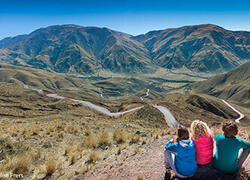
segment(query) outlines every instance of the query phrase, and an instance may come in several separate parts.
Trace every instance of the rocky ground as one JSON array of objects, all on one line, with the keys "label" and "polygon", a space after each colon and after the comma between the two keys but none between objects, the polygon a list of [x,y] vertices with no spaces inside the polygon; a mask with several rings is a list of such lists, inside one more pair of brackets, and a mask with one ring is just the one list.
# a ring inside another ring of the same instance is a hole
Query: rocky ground
[{"label": "rocky ground", "polygon": [[[164,157],[163,153],[165,144],[171,136],[167,135],[141,146],[138,152],[122,152],[120,156],[111,156],[106,159],[105,164],[101,164],[94,169],[91,170],[84,174],[78,175],[77,171],[75,174],[74,179],[81,180],[79,179],[98,180],[140,180],[145,179],[149,180],[172,179],[180,179],[175,176],[172,170],[168,169],[166,170],[164,166]],[[240,172],[234,175],[227,175],[220,172],[215,169],[211,165],[203,166],[199,166],[197,173],[193,177],[188,179],[203,179],[207,180],[214,179],[227,179],[231,180],[236,179],[249,179],[250,175],[250,158],[249,156]],[[249,140],[249,131],[246,127],[240,130],[240,138],[247,140]],[[67,176],[63,176],[62,179],[68,178]],[[68,177],[69,180],[73,177]]]}]

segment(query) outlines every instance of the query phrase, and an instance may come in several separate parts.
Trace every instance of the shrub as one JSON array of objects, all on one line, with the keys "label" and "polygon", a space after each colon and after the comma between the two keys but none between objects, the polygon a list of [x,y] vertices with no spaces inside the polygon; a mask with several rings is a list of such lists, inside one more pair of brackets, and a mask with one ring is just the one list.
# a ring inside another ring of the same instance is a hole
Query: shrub
[{"label": "shrub", "polygon": [[136,180],[143,180],[143,177],[139,175],[139,176],[136,177]]},{"label": "shrub", "polygon": [[118,144],[122,144],[122,143],[126,142],[126,138],[125,134],[121,131],[120,130],[116,130],[113,134],[113,138],[116,143]]},{"label": "shrub", "polygon": [[142,145],[146,144],[147,142],[144,138],[142,141]]},{"label": "shrub", "polygon": [[75,163],[77,160],[77,155],[76,154],[72,154],[70,158],[70,165],[76,164]]},{"label": "shrub", "polygon": [[134,144],[139,142],[140,140],[140,136],[137,134],[133,136],[130,141],[130,144]]},{"label": "shrub", "polygon": [[84,165],[84,167],[78,172],[81,174],[85,174],[88,170],[89,172],[90,167],[89,169],[89,166]]},{"label": "shrub", "polygon": [[93,136],[89,136],[85,139],[84,144],[85,146],[89,148],[96,148],[97,146],[97,141],[95,137]]},{"label": "shrub", "polygon": [[120,146],[117,151],[117,155],[121,154],[122,148]]},{"label": "shrub", "polygon": [[65,148],[64,155],[67,156],[73,151],[73,146],[68,146]]},{"label": "shrub", "polygon": [[136,154],[141,151],[140,150],[139,148],[138,148],[136,148],[132,151]]},{"label": "shrub", "polygon": [[157,139],[159,139],[159,135],[157,133],[154,137],[155,141]]},{"label": "shrub", "polygon": [[19,156],[13,159],[12,165],[13,173],[16,174],[26,174],[28,172],[31,165],[31,159],[30,155],[25,154],[20,156]]},{"label": "shrub", "polygon": [[110,145],[110,141],[109,134],[107,132],[103,132],[99,137],[99,143],[98,141],[99,147],[108,146]]},{"label": "shrub", "polygon": [[46,164],[46,176],[50,176],[55,172],[56,168],[56,162],[52,160],[50,162],[49,160]]},{"label": "shrub", "polygon": [[8,138],[0,138],[0,161],[4,159],[7,156],[15,156],[24,152],[27,151],[29,147],[28,146],[24,146],[21,142],[14,142],[12,141]]},{"label": "shrub", "polygon": [[95,163],[98,159],[99,161],[99,154],[96,152],[92,152],[89,154],[89,158],[88,163]]},{"label": "shrub", "polygon": [[86,130],[85,132],[85,136],[89,136],[91,133],[91,131],[90,130]]},{"label": "shrub", "polygon": [[78,133],[78,129],[76,127],[70,126],[68,127],[67,128],[67,132],[71,134],[77,135]]}]

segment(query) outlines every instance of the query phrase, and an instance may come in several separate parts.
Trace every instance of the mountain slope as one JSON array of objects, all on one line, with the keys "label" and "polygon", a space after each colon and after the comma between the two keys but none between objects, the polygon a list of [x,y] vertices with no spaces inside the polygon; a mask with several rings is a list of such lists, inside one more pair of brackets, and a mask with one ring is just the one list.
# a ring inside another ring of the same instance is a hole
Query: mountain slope
[{"label": "mountain slope", "polygon": [[6,38],[0,41],[0,62],[4,62],[8,63],[36,68],[46,69],[50,71],[65,73],[95,73],[102,70],[120,73],[147,73],[155,71],[157,67],[161,67],[171,69],[186,68],[195,72],[200,72],[219,73],[231,70],[250,59],[250,32],[226,30],[218,26],[207,24],[202,25],[188,26],[157,31],[151,31],[143,35],[133,36],[105,28],[91,27],[85,27],[74,25],[57,25],[39,29],[27,35],[18,36],[13,38]]},{"label": "mountain slope", "polygon": [[0,54],[1,58],[0,61],[9,62],[13,64],[20,64],[29,65],[36,68],[44,68],[60,72],[92,73],[98,69],[104,69],[121,72],[147,71],[149,69],[148,65],[150,60],[146,53],[147,51],[141,44],[131,39],[129,35],[104,28],[90,27],[84,27],[73,25],[65,25],[61,26],[52,26],[39,29],[26,36],[26,38],[20,41],[15,41],[12,39],[6,39],[0,42],[1,46],[7,49],[2,50]]},{"label": "mountain slope", "polygon": [[179,28],[174,28],[157,31],[151,31],[144,35],[140,35],[134,38],[135,39],[143,43],[149,50],[152,58],[155,63],[162,67],[170,68],[179,68],[183,66],[194,71],[209,72],[216,72],[227,71],[233,69],[243,62],[242,60],[250,60],[250,32],[239,32],[229,31],[217,26],[209,24],[203,24],[205,25],[190,26],[186,26]]},{"label": "mountain slope", "polygon": [[192,91],[197,93],[204,93],[208,94],[222,98],[231,100],[241,104],[247,107],[250,107],[250,62],[247,62],[234,70],[224,74],[218,75],[208,80],[196,83],[191,86]]}]

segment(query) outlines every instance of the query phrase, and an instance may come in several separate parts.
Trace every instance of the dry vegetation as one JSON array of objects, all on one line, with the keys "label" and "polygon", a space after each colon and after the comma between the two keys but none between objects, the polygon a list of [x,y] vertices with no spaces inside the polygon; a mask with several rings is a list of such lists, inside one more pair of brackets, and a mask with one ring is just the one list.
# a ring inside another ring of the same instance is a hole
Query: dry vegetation
[{"label": "dry vegetation", "polygon": [[[140,153],[147,144],[163,136],[170,136],[175,129],[168,128],[161,114],[158,110],[150,106],[146,106],[138,111],[123,116],[118,118],[107,117],[73,102],[66,100],[57,100],[46,97],[36,92],[25,90],[17,86],[12,86],[7,89],[20,88],[18,92],[10,90],[3,89],[4,94],[0,94],[0,108],[1,112],[0,121],[0,165],[1,173],[8,173],[23,174],[26,179],[32,178],[39,179],[46,177],[53,179],[58,179],[66,177],[71,177],[78,174],[85,174],[89,171],[95,169],[98,164],[104,163],[107,158],[116,156],[117,157],[126,152],[130,152],[134,154]],[[188,106],[186,102],[181,104],[181,98],[187,98],[172,95],[174,96],[166,99],[165,104],[174,114],[180,122],[184,122],[185,117],[187,125],[194,117],[202,119],[198,114],[203,111],[196,107]],[[205,119],[218,116],[209,114]],[[186,111],[191,112],[190,116],[186,115]],[[133,105],[123,105],[125,108]],[[244,131],[249,132],[249,128]]]},{"label": "dry vegetation", "polygon": [[[31,100],[23,94],[28,91],[20,89],[20,94],[14,96],[15,92],[7,91],[4,95],[0,95],[0,103],[6,110],[0,117],[0,165],[1,173],[7,173],[23,174],[25,178],[41,178],[48,177],[52,179],[57,179],[63,176],[69,172],[72,172],[72,176],[76,174],[83,174],[92,169],[100,162],[113,155],[118,156],[125,151],[136,153],[140,151],[140,146],[144,145],[151,139],[156,136],[165,134],[162,132],[168,130],[167,126],[164,121],[160,117],[159,122],[160,126],[155,126],[157,119],[150,120],[150,116],[145,120],[145,113],[154,114],[159,112],[154,112],[152,108],[147,107],[136,114],[130,114],[117,118],[108,117],[95,112],[70,101],[64,100],[57,100],[43,96],[29,90]],[[11,112],[14,107],[19,109],[19,113]],[[7,107],[6,101],[10,102]],[[68,170],[75,169],[73,172]],[[20,101],[20,105],[17,105]]]},{"label": "dry vegetation", "polygon": [[[23,119],[21,124],[20,119],[10,118],[0,118],[1,135],[0,144],[2,150],[0,154],[1,161],[0,168],[6,173],[22,174],[26,177],[34,176],[38,178],[49,176],[56,179],[65,173],[65,171],[80,160],[82,164],[79,168],[79,173],[84,173],[88,171],[90,164],[95,165],[98,161],[102,161],[106,157],[112,154],[117,155],[121,154],[125,150],[136,153],[141,150],[137,146],[145,145],[148,140],[156,136],[167,134],[163,133],[164,129],[157,129],[140,126],[139,124],[127,123],[130,119],[130,115],[115,119],[96,114],[91,111],[80,108],[67,113],[67,119],[61,114],[45,118],[41,118]],[[57,163],[61,163],[61,166],[57,166]],[[72,115],[77,112],[78,116]],[[131,124],[127,128],[126,124]],[[81,116],[80,112],[83,112]]]}]

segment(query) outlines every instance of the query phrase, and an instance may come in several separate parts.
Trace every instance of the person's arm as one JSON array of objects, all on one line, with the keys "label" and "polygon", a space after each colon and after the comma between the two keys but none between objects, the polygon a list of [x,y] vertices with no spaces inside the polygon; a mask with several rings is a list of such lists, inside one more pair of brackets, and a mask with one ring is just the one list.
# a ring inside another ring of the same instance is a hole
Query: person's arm
[{"label": "person's arm", "polygon": [[224,135],[218,134],[217,134],[214,138],[215,142],[216,142]]},{"label": "person's arm", "polygon": [[249,149],[250,147],[250,143],[238,138],[237,137],[238,140],[241,144],[241,148],[245,149]]},{"label": "person's arm", "polygon": [[217,142],[220,138],[222,135],[219,134],[215,136],[213,142],[213,158],[215,156],[217,149]]},{"label": "person's arm", "polygon": [[177,144],[179,143],[175,143],[173,142],[175,141],[172,140],[168,141],[168,142],[165,147],[165,149],[171,151],[176,152],[177,150]]}]

